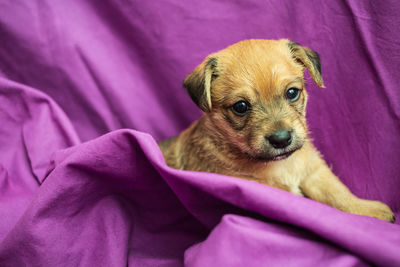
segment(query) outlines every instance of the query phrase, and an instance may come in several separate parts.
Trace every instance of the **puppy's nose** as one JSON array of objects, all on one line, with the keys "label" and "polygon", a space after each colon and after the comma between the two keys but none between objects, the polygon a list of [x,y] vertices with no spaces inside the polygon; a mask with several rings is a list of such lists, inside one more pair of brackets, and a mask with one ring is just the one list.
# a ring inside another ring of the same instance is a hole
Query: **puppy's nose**
[{"label": "puppy's nose", "polygon": [[267,137],[268,140],[271,145],[275,148],[284,148],[290,145],[292,140],[291,132],[286,130],[280,130]]}]

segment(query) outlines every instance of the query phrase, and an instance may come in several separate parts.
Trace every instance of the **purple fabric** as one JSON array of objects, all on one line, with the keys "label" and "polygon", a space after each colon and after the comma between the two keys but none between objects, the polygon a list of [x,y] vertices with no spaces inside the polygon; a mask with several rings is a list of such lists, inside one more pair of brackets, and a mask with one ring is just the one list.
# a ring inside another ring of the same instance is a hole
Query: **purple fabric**
[{"label": "purple fabric", "polygon": [[155,141],[178,134],[201,114],[182,88],[182,80],[205,56],[239,40],[251,38],[288,38],[320,52],[326,89],[318,88],[309,80],[308,120],[315,143],[340,179],[359,197],[384,201],[400,217],[400,111],[399,26],[400,1],[260,1],[147,1],[78,1],[16,0],[0,2],[0,266],[161,266],[347,266],[400,266],[400,226],[368,217],[346,214],[317,202],[250,181],[214,174],[175,170],[166,166]]}]

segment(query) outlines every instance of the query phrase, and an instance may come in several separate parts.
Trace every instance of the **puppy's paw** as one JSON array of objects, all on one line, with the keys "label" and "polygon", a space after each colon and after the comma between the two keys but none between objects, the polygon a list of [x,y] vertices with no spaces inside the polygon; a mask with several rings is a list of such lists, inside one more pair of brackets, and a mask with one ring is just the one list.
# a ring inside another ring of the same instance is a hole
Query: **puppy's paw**
[{"label": "puppy's paw", "polygon": [[363,216],[364,215],[377,218],[383,220],[393,223],[395,222],[395,217],[393,213],[389,207],[385,204],[381,202],[377,201],[367,201],[364,206],[363,212],[361,212]]}]

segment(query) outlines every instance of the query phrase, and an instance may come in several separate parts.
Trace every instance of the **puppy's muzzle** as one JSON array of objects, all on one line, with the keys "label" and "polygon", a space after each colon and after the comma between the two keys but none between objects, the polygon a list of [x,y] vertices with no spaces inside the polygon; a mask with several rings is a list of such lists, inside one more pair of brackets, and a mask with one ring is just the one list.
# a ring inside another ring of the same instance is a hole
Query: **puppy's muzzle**
[{"label": "puppy's muzzle", "polygon": [[278,130],[278,131],[271,135],[267,137],[268,142],[275,148],[278,149],[285,148],[291,144],[292,140],[292,136],[290,131],[286,130]]}]

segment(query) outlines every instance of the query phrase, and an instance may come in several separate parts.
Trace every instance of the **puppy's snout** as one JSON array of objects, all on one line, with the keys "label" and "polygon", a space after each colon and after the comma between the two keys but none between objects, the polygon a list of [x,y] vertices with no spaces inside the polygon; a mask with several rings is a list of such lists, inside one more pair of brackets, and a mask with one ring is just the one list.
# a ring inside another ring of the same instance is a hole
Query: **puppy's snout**
[{"label": "puppy's snout", "polygon": [[271,135],[267,137],[267,139],[271,145],[275,148],[284,148],[290,145],[292,141],[292,136],[290,131],[284,130],[278,130],[278,131]]}]

